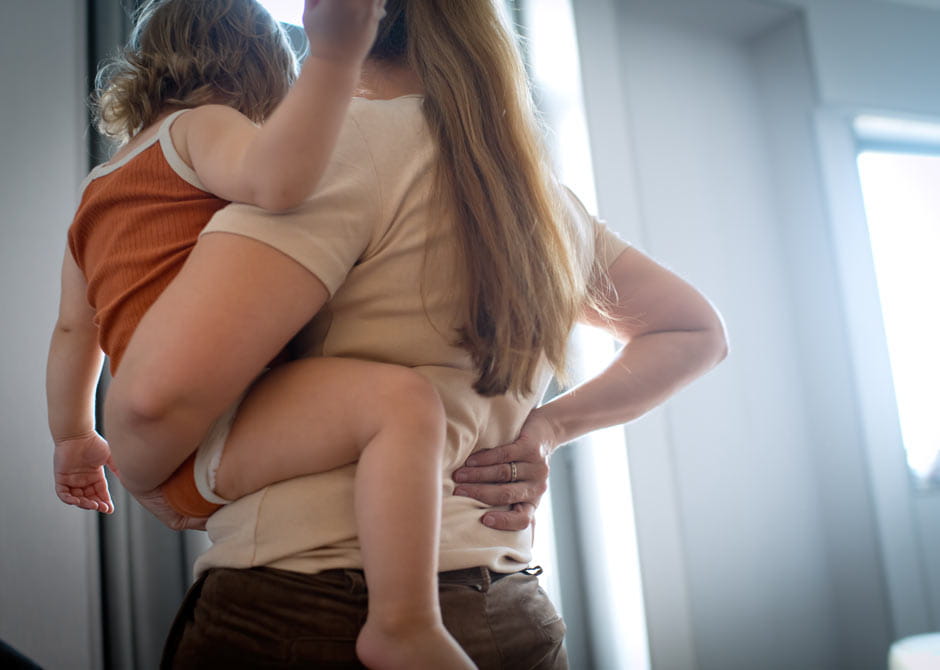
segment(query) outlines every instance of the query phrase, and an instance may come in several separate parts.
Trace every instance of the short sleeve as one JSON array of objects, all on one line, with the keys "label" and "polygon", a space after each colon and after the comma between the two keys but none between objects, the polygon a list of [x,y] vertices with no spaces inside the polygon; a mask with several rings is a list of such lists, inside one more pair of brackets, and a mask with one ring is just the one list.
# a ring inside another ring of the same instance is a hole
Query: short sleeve
[{"label": "short sleeve", "polygon": [[318,278],[333,295],[382,227],[379,186],[370,150],[356,123],[349,117],[342,130],[329,165],[314,194],[298,208],[284,213],[273,213],[254,206],[234,203],[227,206],[213,216],[203,233],[224,232],[246,236],[273,247],[298,262]]},{"label": "short sleeve", "polygon": [[595,256],[597,264],[601,267],[608,268],[621,254],[625,250],[631,246],[631,245],[623,240],[606,225],[602,220],[592,217],[595,235]]},{"label": "short sleeve", "polygon": [[608,268],[619,255],[630,246],[615,233],[601,220],[589,212],[577,196],[565,186],[563,192],[574,221],[580,232],[582,238],[586,240],[590,258],[585,259],[585,267],[592,268]]}]

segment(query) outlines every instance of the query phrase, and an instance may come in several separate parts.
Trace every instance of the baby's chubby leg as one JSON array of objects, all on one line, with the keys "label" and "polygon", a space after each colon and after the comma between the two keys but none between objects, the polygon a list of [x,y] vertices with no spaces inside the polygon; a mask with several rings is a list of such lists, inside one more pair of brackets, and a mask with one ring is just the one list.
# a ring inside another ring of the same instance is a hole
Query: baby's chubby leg
[{"label": "baby's chubby leg", "polygon": [[444,668],[473,668],[473,664],[443,626],[439,609],[436,574],[441,502],[442,451],[445,440],[445,414],[436,390],[423,376],[406,367],[342,358],[309,358],[278,366],[259,380],[244,399],[233,422],[216,475],[216,491],[222,498],[235,499],[278,481],[324,471],[358,461],[355,486],[355,509],[369,594],[369,615],[356,647],[362,661],[370,667],[381,669],[424,667]]}]

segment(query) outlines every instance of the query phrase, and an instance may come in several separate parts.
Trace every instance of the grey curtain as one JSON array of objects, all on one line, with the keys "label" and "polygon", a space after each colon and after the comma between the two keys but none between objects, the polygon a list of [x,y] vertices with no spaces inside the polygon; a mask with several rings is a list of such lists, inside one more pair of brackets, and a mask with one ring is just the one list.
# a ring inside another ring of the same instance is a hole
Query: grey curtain
[{"label": "grey curtain", "polygon": [[[104,658],[107,670],[147,670],[158,666],[162,645],[176,610],[191,580],[191,562],[206,543],[203,533],[176,533],[165,528],[131,498],[112,476],[109,481],[116,508],[114,515],[99,516]],[[88,0],[87,17],[88,51],[87,55],[88,91],[92,91],[98,64],[124,44],[132,26],[132,15],[141,0]],[[108,158],[108,145],[92,128],[89,134],[90,167]],[[100,410],[109,379],[106,373],[99,384],[98,405]],[[103,425],[99,414],[99,429]]]}]

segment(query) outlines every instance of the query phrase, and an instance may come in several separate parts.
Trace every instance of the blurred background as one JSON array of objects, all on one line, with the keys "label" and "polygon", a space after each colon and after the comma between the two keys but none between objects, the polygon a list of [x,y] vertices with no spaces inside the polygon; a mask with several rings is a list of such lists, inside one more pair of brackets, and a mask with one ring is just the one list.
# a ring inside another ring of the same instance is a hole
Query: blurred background
[{"label": "blurred background", "polygon": [[[569,622],[568,648],[573,670],[859,670],[883,668],[893,640],[940,629],[940,393],[939,302],[940,184],[940,0],[514,0],[505,9],[520,35],[560,176],[612,229],[701,288],[724,313],[731,339],[731,355],[720,367],[655,412],[621,429],[608,429],[556,453],[550,495],[540,509],[536,548],[545,586]],[[117,513],[107,519],[62,506],[53,493],[43,382],[46,349],[57,310],[59,265],[80,182],[92,163],[105,157],[90,128],[85,102],[97,63],[125,40],[135,0],[6,0],[0,44],[1,211],[0,314],[0,638],[49,669],[155,669],[164,635],[191,577],[191,561],[206,543],[202,533],[172,534],[119,494]],[[614,346],[586,329],[575,334],[578,366],[590,371]],[[298,0],[267,3],[286,22],[297,21]]]}]

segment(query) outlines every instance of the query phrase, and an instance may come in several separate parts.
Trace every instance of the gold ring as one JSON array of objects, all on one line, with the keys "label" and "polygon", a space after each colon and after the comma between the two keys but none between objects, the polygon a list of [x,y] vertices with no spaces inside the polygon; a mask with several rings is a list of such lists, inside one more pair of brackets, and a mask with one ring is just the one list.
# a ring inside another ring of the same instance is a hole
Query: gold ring
[{"label": "gold ring", "polygon": [[513,483],[517,481],[517,467],[516,462],[511,462],[510,465],[511,473],[510,482]]}]

